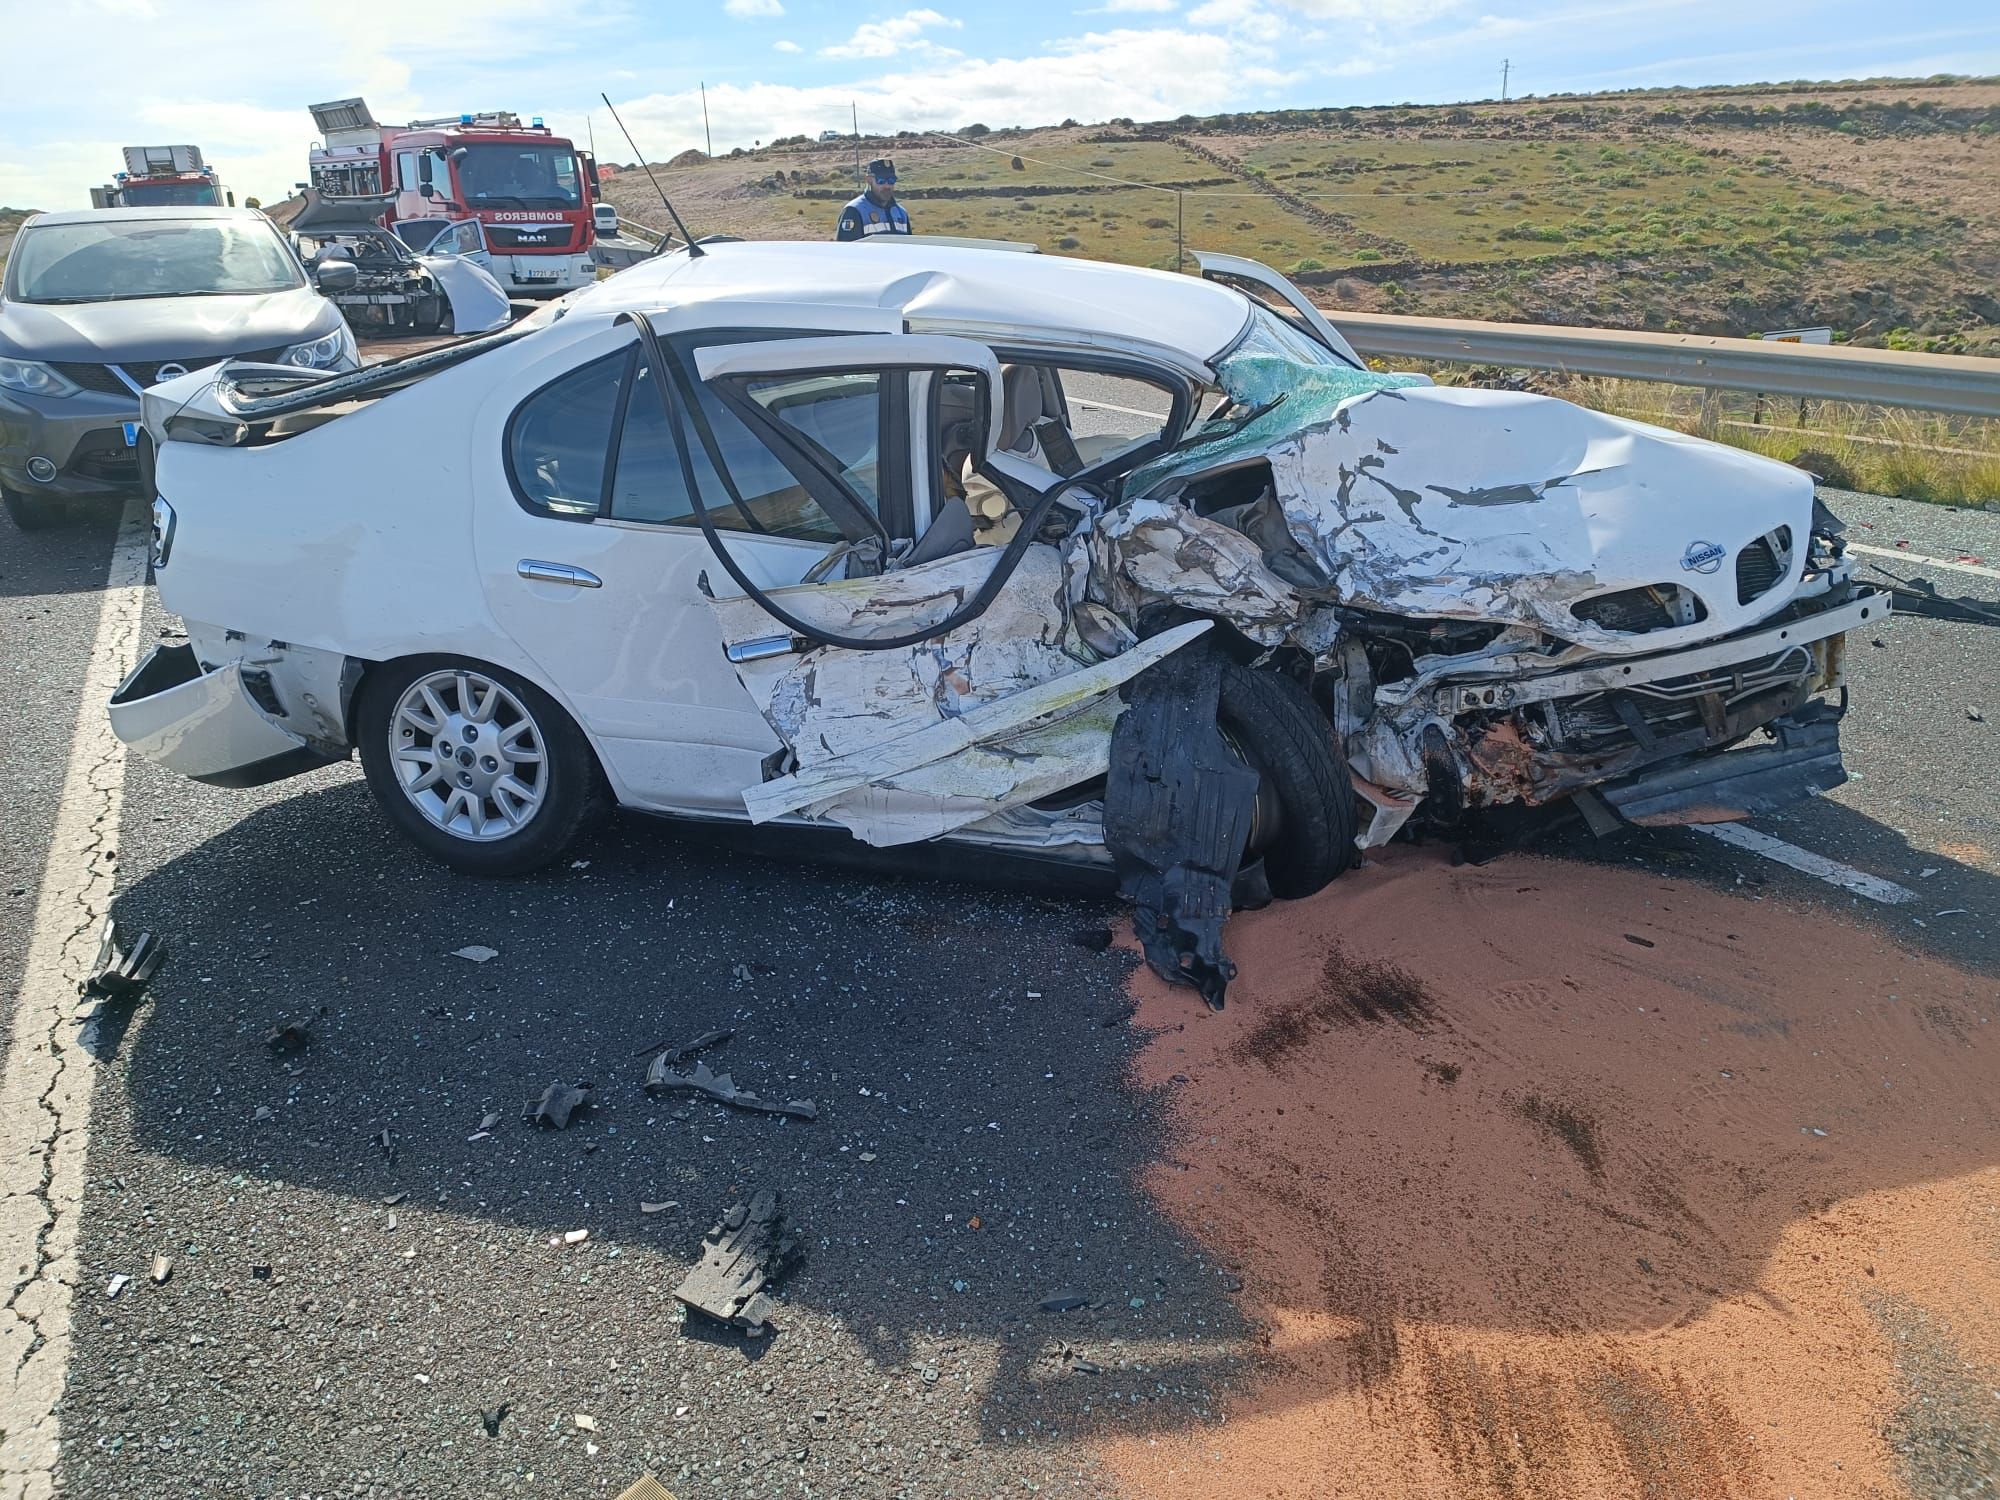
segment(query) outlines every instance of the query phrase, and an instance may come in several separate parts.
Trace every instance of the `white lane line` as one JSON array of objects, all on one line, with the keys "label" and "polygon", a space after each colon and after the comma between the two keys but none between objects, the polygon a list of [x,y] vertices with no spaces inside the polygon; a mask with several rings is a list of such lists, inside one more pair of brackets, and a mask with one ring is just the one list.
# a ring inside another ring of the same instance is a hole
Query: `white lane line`
[{"label": "white lane line", "polygon": [[1088,398],[1073,396],[1069,398],[1070,404],[1100,410],[1111,411],[1143,418],[1156,422],[1164,422],[1170,413],[1152,412]]},{"label": "white lane line", "polygon": [[1740,823],[1693,825],[1695,831],[1727,844],[1761,856],[1861,896],[1885,904],[1899,904],[1915,900],[1915,893],[1907,888],[1791,844]]},{"label": "white lane line", "polygon": [[2000,568],[1949,560],[1912,552],[1904,549],[1884,548],[1862,543],[1848,542],[1846,550],[1872,556],[1902,560],[1915,564],[1958,572],[2000,581]]},{"label": "white lane line", "polygon": [[0,1498],[34,1500],[53,1495],[61,1401],[70,1357],[71,1304],[78,1291],[76,1250],[95,1063],[79,1044],[78,983],[87,976],[113,892],[126,763],[124,749],[110,732],[104,703],[133,666],[140,640],[149,538],[148,511],[136,500],[125,511],[108,568],[95,639],[82,682],[73,736],[0,1081],[0,1267],[7,1293],[0,1311]]}]

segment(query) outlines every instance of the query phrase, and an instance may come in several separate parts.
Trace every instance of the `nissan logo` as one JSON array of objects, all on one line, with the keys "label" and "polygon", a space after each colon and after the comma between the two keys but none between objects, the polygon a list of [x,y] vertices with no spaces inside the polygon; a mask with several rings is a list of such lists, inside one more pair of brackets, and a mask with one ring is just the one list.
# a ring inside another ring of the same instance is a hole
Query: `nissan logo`
[{"label": "nissan logo", "polygon": [[1710,574],[1717,572],[1727,554],[1727,549],[1711,541],[1697,540],[1689,544],[1681,560],[1681,566],[1686,571]]},{"label": "nissan logo", "polygon": [[188,373],[188,367],[178,362],[170,362],[159,365],[155,372],[155,384],[160,383],[181,377]]}]

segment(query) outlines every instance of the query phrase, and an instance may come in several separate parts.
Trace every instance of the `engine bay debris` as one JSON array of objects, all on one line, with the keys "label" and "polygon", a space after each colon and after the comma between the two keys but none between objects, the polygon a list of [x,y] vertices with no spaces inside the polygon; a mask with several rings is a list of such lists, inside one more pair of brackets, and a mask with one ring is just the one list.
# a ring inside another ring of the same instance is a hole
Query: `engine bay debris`
[{"label": "engine bay debris", "polygon": [[674,1296],[689,1311],[755,1336],[763,1334],[777,1307],[767,1291],[799,1253],[799,1240],[788,1228],[779,1192],[766,1188],[755,1191],[747,1202],[732,1205],[704,1238],[702,1258],[676,1290]]}]

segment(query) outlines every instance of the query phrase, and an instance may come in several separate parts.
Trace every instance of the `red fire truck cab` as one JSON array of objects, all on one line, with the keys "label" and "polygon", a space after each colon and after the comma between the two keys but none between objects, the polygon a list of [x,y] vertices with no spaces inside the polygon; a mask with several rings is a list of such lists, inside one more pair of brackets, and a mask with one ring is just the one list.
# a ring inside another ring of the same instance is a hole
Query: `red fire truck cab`
[{"label": "red fire truck cab", "polygon": [[[360,97],[310,106],[324,141],[310,152],[311,185],[326,197],[396,196],[383,224],[420,252],[453,227],[475,222],[490,272],[511,297],[552,297],[595,280],[593,206],[598,197],[595,164],[568,140],[554,136],[538,117],[525,124],[511,112],[470,113],[394,126],[379,125]],[[470,232],[459,226],[456,234],[461,246]]]}]

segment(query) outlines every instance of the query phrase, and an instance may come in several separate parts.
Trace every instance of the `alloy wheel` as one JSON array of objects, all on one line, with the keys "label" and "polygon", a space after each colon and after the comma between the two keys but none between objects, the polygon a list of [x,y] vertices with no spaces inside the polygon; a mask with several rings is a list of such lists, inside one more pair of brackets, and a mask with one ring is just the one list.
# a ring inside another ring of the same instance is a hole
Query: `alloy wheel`
[{"label": "alloy wheel", "polygon": [[544,734],[523,701],[502,684],[474,670],[453,668],[430,673],[413,681],[396,702],[388,727],[390,763],[402,792],[427,821],[456,838],[488,844],[528,827],[547,800],[549,773]]}]

